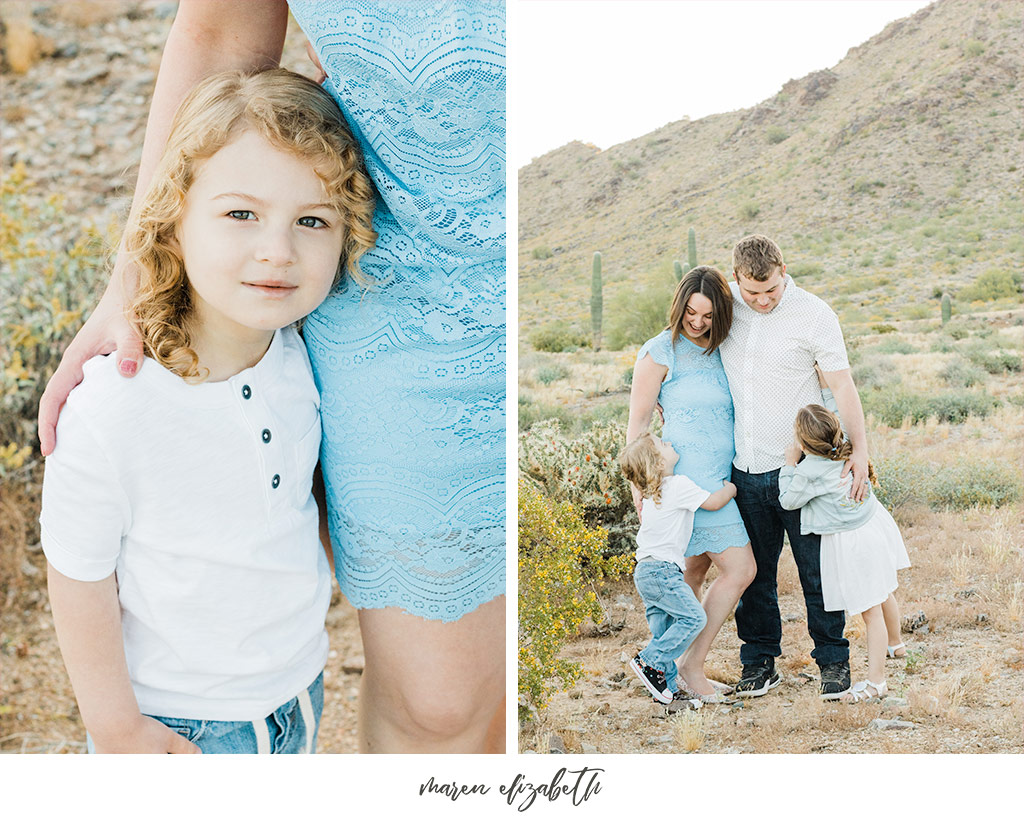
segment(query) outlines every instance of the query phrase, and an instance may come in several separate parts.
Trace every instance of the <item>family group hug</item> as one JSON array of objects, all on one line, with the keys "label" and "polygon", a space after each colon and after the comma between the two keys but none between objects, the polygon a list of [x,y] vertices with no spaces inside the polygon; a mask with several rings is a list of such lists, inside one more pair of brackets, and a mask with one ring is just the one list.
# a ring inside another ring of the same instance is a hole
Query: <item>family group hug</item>
[{"label": "family group hug", "polygon": [[[886,695],[885,662],[905,655],[896,596],[898,570],[911,566],[898,526],[871,492],[875,476],[869,460],[863,411],[852,377],[838,317],[825,302],[793,283],[778,245],[763,235],[747,235],[734,246],[731,283],[713,266],[697,266],[682,278],[674,294],[667,328],[640,348],[633,374],[626,445],[620,454],[620,467],[631,484],[640,520],[634,577],[653,639],[630,662],[631,669],[659,703],[713,704],[732,692],[738,697],[762,696],[782,682],[774,661],[781,655],[782,625],[777,594],[778,563],[787,535],[799,575],[823,700],[861,701]],[[712,642],[734,608],[743,674],[733,687],[708,680],[703,670]],[[844,613],[861,614],[866,628],[868,672],[852,685]],[[649,431],[656,408],[664,421],[661,438]],[[718,574],[700,597],[706,576],[713,563]]]},{"label": "family group hug", "polygon": [[[365,663],[359,691],[358,748],[368,752],[504,752],[505,632],[505,27],[503,2],[326,3],[315,0],[181,0],[166,43],[151,105],[135,194],[106,292],[68,349],[40,404],[39,433],[46,461],[40,522],[53,622],[92,753],[309,753],[315,750],[324,703],[329,641],[325,626],[334,580],[358,614]],[[311,78],[279,68],[290,12],[308,39]]]}]

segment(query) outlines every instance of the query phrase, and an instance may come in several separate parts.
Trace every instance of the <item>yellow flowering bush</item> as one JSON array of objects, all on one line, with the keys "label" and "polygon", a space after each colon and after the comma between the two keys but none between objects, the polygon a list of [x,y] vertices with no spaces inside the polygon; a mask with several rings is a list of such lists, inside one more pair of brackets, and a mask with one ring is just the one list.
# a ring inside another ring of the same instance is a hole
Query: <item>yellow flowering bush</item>
[{"label": "yellow flowering bush", "polygon": [[519,484],[518,525],[518,596],[519,600],[518,663],[520,718],[544,707],[550,694],[559,688],[568,689],[583,672],[578,663],[560,658],[559,651],[566,641],[576,634],[584,620],[602,621],[604,613],[595,588],[596,583],[606,577],[616,578],[631,571],[633,559],[628,556],[605,557],[607,532],[601,527],[591,528],[585,524],[577,507],[565,500],[551,500],[531,481],[521,480]]},{"label": "yellow flowering bush", "polygon": [[73,242],[66,242],[58,229],[63,223],[61,198],[54,196],[38,204],[29,200],[30,188],[23,165],[18,164],[0,182],[0,370],[0,478],[24,466],[34,451],[36,440],[35,422],[39,398],[63,351],[97,299],[107,276],[104,267],[104,240],[90,230]]}]

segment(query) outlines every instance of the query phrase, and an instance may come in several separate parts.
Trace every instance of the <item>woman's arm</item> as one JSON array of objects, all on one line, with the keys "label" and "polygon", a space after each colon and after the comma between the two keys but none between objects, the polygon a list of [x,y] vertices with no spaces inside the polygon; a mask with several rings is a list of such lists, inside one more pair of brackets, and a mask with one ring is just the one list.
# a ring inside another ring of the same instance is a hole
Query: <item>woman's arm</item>
[{"label": "woman's arm", "polygon": [[51,609],[60,647],[85,726],[92,737],[96,753],[199,753],[198,747],[157,721],[140,713],[131,685],[125,661],[117,587],[114,574],[98,582],[85,582],[68,578],[48,563],[48,586]]},{"label": "woman's arm", "polygon": [[[667,374],[669,367],[657,363],[648,353],[635,365],[631,387],[626,442],[630,443],[649,429],[652,415],[656,406],[662,382]],[[631,484],[633,502],[639,518],[642,505],[642,496],[639,490]]]},{"label": "woman's arm", "polygon": [[[273,67],[280,61],[287,24],[287,0],[181,0],[165,45],[151,105],[129,223],[133,219],[164,148],[174,114],[185,95],[202,78],[226,70],[250,70]],[[137,286],[137,275],[123,264],[124,256],[119,255],[103,297],[65,352],[40,401],[38,425],[42,455],[50,455],[56,443],[56,422],[69,393],[82,379],[82,365],[95,355],[117,352],[119,368],[126,377],[134,375],[142,359],[142,342],[124,311]]]}]

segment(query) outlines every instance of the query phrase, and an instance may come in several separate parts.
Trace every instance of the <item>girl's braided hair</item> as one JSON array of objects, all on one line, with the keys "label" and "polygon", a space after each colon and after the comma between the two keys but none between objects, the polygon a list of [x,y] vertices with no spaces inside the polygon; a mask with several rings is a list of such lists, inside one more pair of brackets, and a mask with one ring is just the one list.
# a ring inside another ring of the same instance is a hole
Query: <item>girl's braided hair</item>
[{"label": "girl's braided hair", "polygon": [[[818,404],[811,404],[804,407],[797,413],[795,429],[797,438],[806,452],[835,461],[845,461],[849,459],[853,450],[852,443],[844,437],[840,420],[833,412]],[[868,479],[873,484],[878,484],[873,465],[868,461]]]}]

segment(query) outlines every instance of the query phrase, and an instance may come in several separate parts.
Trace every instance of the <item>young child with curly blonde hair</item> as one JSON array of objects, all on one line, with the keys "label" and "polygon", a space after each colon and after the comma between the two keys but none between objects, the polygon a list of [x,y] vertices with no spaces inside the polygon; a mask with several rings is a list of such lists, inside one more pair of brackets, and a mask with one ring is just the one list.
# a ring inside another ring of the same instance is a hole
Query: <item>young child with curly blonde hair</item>
[{"label": "young child with curly blonde hair", "polygon": [[671,444],[648,432],[635,439],[622,450],[619,460],[622,473],[642,494],[641,525],[638,531],[634,582],[645,606],[645,613],[652,635],[652,641],[631,660],[630,667],[657,701],[667,704],[673,700],[678,673],[676,663],[704,627],[707,619],[701,604],[684,578],[686,549],[693,529],[694,512],[698,509],[719,510],[735,497],[736,487],[727,480],[714,494],[702,489],[686,476],[671,474],[679,458]]},{"label": "young child with curly blonde hair", "polygon": [[319,304],[344,272],[362,282],[358,258],[373,245],[373,192],[351,133],[329,94],[305,77],[279,69],[253,74],[225,73],[204,80],[183,101],[138,216],[127,227],[126,248],[141,278],[131,316],[139,325],[147,355],[136,378],[123,380],[109,355],[86,362],[84,381],[71,393],[58,424],[58,445],[46,462],[41,523],[55,627],[92,750],[99,752],[311,752],[315,748],[328,646],[324,624],[332,587],[328,560],[320,544],[318,507],[311,491],[320,442],[319,396],[296,324]]}]

